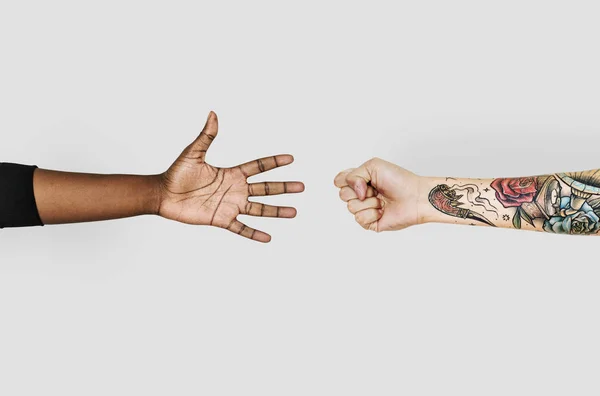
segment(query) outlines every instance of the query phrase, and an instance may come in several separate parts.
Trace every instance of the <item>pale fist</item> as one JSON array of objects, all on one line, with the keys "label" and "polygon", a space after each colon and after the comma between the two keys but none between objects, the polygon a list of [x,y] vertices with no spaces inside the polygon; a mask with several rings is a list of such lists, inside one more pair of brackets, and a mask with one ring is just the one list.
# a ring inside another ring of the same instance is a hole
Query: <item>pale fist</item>
[{"label": "pale fist", "polygon": [[218,132],[218,122],[216,114],[211,112],[204,128],[196,140],[187,147],[168,170],[161,177],[161,201],[158,214],[163,217],[185,223],[199,225],[209,225],[223,228],[240,235],[261,242],[269,242],[272,238],[267,234],[249,227],[237,219],[238,215],[287,218],[296,217],[296,208],[273,206],[251,201],[250,197],[302,192],[305,186],[300,182],[274,182],[248,183],[247,178],[293,162],[292,155],[279,155],[256,160],[230,168],[217,168],[205,162],[206,153]]},{"label": "pale fist", "polygon": [[418,223],[419,176],[396,165],[374,157],[356,169],[349,169],[338,174],[333,182],[340,190],[340,198],[347,203],[348,209],[355,217],[356,221],[365,229],[377,232],[399,230]]}]

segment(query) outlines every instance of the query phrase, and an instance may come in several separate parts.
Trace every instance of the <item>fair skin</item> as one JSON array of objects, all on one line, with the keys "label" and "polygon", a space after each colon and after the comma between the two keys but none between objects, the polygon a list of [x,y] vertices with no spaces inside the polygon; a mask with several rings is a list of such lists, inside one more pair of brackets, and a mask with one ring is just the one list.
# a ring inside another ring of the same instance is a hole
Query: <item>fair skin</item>
[{"label": "fair skin", "polygon": [[165,172],[157,175],[108,175],[86,174],[37,169],[34,174],[34,193],[40,218],[44,224],[57,224],[107,220],[142,215],[157,215],[171,220],[194,225],[207,225],[222,228],[252,240],[265,243],[271,240],[271,235],[247,226],[238,219],[239,215],[266,217],[291,218],[296,217],[296,208],[273,206],[253,201],[253,197],[304,192],[304,184],[300,182],[247,182],[249,178],[278,167],[289,165],[294,161],[292,155],[278,155],[259,159],[229,168],[219,168],[206,163],[206,155],[218,132],[218,120],[216,114],[211,112],[202,131]]},{"label": "fair skin", "polygon": [[398,166],[379,159],[372,159],[356,169],[349,169],[338,174],[334,182],[339,189],[340,198],[347,203],[348,211],[354,215],[357,222],[365,229],[377,232],[399,230],[418,223],[417,213],[419,180],[418,176]]},{"label": "fair skin", "polygon": [[359,167],[340,172],[335,178],[334,183],[339,189],[340,198],[347,203],[348,211],[354,215],[357,222],[365,229],[377,232],[399,230],[418,224],[432,222],[510,228],[576,235],[597,235],[600,231],[600,170],[560,173],[536,176],[488,179],[476,179],[445,177],[422,177],[383,159],[373,158]]}]

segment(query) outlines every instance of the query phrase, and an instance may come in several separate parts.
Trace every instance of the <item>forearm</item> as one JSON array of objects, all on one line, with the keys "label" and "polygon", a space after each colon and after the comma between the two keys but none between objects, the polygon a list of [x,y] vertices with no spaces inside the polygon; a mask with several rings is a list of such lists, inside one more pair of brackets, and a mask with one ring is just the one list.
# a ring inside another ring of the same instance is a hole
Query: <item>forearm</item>
[{"label": "forearm", "polygon": [[600,181],[595,170],[580,172],[562,173],[550,175],[516,178],[480,179],[446,178],[424,177],[420,179],[418,209],[420,222],[436,222],[472,225],[485,225],[498,227],[545,231],[554,233],[569,234],[595,235],[600,228],[598,214],[600,210],[599,189],[596,187]]},{"label": "forearm", "polygon": [[38,169],[34,173],[33,181],[35,199],[40,217],[44,224],[54,224],[84,222],[115,219],[157,213],[160,200],[159,182],[160,176],[116,175],[104,175],[62,172]]}]

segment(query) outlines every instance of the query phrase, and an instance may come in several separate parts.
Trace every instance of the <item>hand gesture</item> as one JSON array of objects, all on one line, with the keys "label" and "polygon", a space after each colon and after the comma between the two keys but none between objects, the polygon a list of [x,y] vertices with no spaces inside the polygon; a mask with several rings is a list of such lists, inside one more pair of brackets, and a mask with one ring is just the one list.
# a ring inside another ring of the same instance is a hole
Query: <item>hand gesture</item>
[{"label": "hand gesture", "polygon": [[355,219],[363,228],[378,232],[402,229],[418,223],[419,176],[396,165],[374,157],[356,169],[349,169],[338,174],[334,181],[335,186],[340,188],[340,198],[347,203],[349,211],[355,215]]},{"label": "hand gesture", "polygon": [[258,242],[270,242],[271,236],[263,232],[251,228],[236,219],[238,215],[245,215],[269,217],[292,218],[296,216],[296,209],[291,207],[278,207],[250,201],[249,197],[303,192],[305,186],[300,182],[274,182],[248,183],[248,178],[281,166],[293,163],[292,155],[280,155],[259,159],[230,168],[218,168],[208,164],[205,160],[208,149],[218,133],[218,120],[215,113],[211,112],[204,128],[198,138],[187,147],[168,170],[162,176],[159,215],[166,218],[189,224],[217,226]]}]

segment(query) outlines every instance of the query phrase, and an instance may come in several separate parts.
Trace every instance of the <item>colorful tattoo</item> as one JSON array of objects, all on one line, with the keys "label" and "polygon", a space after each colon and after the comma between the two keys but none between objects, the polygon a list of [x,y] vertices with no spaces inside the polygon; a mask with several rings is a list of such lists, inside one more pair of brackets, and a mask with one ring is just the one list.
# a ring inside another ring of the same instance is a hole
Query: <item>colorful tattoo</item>
[{"label": "colorful tattoo", "polygon": [[[514,178],[497,178],[490,183],[491,191],[486,186],[483,190],[484,194],[495,194],[489,199],[483,197],[476,185],[469,184],[449,186],[445,184],[438,185],[431,190],[428,200],[436,209],[451,216],[472,219],[492,226],[496,225],[485,216],[495,216],[496,221],[508,221],[512,218],[513,228],[521,229],[525,222],[534,228],[540,228],[547,232],[562,234],[591,235],[600,232],[600,170],[593,171],[574,172],[543,176]],[[492,202],[498,201],[504,209],[499,212]],[[459,201],[465,194],[470,207]],[[462,196],[456,193],[466,191]]]}]

